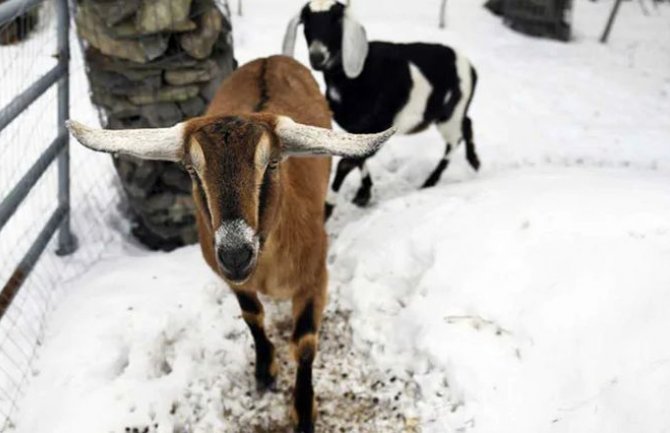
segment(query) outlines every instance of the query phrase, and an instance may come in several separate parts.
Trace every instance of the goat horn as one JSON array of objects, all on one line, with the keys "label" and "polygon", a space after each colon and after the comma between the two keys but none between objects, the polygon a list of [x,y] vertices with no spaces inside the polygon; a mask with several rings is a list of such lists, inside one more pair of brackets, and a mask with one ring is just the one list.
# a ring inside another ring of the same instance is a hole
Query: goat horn
[{"label": "goat horn", "polygon": [[184,123],[179,123],[171,128],[139,129],[111,130],[95,129],[76,121],[71,120],[66,122],[67,127],[74,137],[82,144],[92,150],[115,154],[124,154],[134,156],[142,159],[174,161],[179,161],[183,158]]},{"label": "goat horn", "polygon": [[282,140],[284,147],[284,153],[290,156],[329,155],[353,158],[363,158],[373,154],[397,131],[394,127],[379,133],[371,134],[354,134],[300,124],[287,117],[280,117],[275,128],[276,133]]}]

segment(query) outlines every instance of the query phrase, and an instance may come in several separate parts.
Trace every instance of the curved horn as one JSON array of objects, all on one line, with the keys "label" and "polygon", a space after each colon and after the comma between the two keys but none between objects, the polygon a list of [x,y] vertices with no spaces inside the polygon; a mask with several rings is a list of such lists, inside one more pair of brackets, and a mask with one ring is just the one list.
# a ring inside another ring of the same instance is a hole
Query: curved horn
[{"label": "curved horn", "polygon": [[287,27],[283,42],[282,51],[283,55],[293,57],[294,55],[297,34],[297,30],[298,26],[301,22],[301,13],[292,18]]},{"label": "curved horn", "polygon": [[94,129],[76,121],[71,120],[66,122],[67,127],[75,138],[82,144],[92,150],[116,154],[124,154],[134,156],[142,159],[176,161],[180,161],[183,157],[184,123],[180,123],[170,128],[140,129],[112,130]]},{"label": "curved horn", "polygon": [[274,130],[283,142],[283,151],[287,156],[331,155],[352,158],[361,158],[374,154],[396,131],[395,127],[376,134],[354,134],[300,124],[287,117],[280,116]]}]

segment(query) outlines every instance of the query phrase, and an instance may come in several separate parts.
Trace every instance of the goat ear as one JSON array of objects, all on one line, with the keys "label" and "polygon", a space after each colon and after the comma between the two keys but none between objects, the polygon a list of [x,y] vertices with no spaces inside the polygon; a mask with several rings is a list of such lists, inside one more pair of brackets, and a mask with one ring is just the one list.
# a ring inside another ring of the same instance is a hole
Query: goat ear
[{"label": "goat ear", "polygon": [[349,8],[346,8],[343,23],[342,56],[344,70],[347,77],[351,79],[358,77],[362,71],[367,57],[369,47],[365,30],[363,26],[352,17]]},{"label": "goat ear", "polygon": [[301,15],[300,13],[292,18],[287,27],[286,32],[284,37],[282,51],[283,55],[293,57],[294,55],[297,33],[297,29],[302,20]]},{"label": "goat ear", "polygon": [[184,137],[185,123],[180,123],[170,128],[112,130],[94,129],[76,121],[66,121],[66,125],[74,137],[82,144],[92,150],[109,153],[130,155],[141,159],[175,161],[181,161],[184,154]]},{"label": "goat ear", "polygon": [[352,134],[329,129],[300,124],[285,116],[278,116],[275,131],[281,140],[283,145],[282,151],[285,156],[340,156],[350,158],[362,158],[374,154],[395,132],[394,128],[375,134]]}]

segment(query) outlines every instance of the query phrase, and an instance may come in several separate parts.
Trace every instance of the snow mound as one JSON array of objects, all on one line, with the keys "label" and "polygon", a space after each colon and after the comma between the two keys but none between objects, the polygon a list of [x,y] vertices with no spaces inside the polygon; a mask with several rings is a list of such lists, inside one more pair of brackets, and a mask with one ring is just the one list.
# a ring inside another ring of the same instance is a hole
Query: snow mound
[{"label": "snow mound", "polygon": [[[666,335],[670,325],[667,307],[670,302],[670,185],[668,176],[648,171],[545,168],[510,172],[418,193],[382,204],[374,213],[346,227],[332,249],[331,260],[343,307],[351,309],[355,348],[368,352],[374,363],[408,371],[423,378],[422,400],[429,403],[438,375],[446,374],[451,394],[467,408],[467,416],[459,431],[494,432],[560,432],[589,431],[608,432],[663,431],[670,423],[670,415],[664,403],[670,395],[670,349]],[[442,419],[449,419],[451,408],[444,406]],[[447,431],[427,426],[424,431]]]}]

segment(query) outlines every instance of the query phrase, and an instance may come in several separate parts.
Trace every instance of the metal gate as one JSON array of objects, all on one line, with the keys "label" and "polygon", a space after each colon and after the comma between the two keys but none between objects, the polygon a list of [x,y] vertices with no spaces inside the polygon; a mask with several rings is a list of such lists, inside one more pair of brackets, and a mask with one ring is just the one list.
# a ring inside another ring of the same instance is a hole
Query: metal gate
[{"label": "metal gate", "polygon": [[[76,250],[76,240],[70,229],[70,215],[69,136],[64,124],[69,115],[69,13],[67,0],[53,0],[56,14],[57,49],[53,56],[57,59],[56,65],[38,79],[27,86],[5,106],[0,108],[0,133],[20,117],[35,101],[53,86],[57,86],[57,114],[57,134],[50,143],[46,142],[39,156],[13,186],[6,191],[0,191],[0,233],[14,215],[33,188],[53,164],[57,164],[58,180],[57,197],[52,198],[59,203],[43,226],[34,231],[35,235],[23,256],[18,259],[7,281],[0,281],[2,288],[0,292],[0,324],[52,238],[58,233],[58,255],[68,255]],[[11,384],[11,388],[2,386],[2,400],[10,403],[2,405],[0,432],[11,426],[10,415],[16,407],[18,394],[28,372],[19,381],[15,372],[2,366],[3,382]],[[11,0],[0,3],[0,28],[38,5],[42,0]],[[2,352],[26,353],[24,349],[10,338],[2,338]],[[9,364],[16,364],[16,371],[29,370],[29,360],[12,356]],[[2,143],[4,153],[9,143]],[[40,337],[32,336],[23,338],[27,340]],[[8,348],[12,343],[19,348]]]},{"label": "metal gate", "polygon": [[[4,285],[0,294],[0,320],[52,237],[58,230],[58,255],[69,255],[76,249],[76,242],[70,228],[69,183],[69,135],[64,123],[69,118],[69,14],[67,0],[56,0],[58,38],[57,65],[0,110],[0,132],[6,127],[53,85],[58,84],[58,134],[46,148],[42,154],[3,200],[0,204],[0,231],[4,227],[33,187],[52,163],[57,162],[59,175],[58,206],[42,229],[8,281]],[[14,0],[0,5],[0,26],[39,3],[42,0]]]}]

